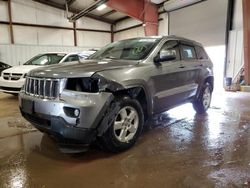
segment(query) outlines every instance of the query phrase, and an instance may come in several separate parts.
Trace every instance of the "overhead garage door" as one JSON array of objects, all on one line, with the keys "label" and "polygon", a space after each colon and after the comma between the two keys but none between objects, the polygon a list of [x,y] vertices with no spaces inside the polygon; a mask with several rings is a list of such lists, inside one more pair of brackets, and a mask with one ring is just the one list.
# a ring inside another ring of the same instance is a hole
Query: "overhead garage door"
[{"label": "overhead garage door", "polygon": [[170,13],[170,35],[176,35],[185,37],[201,42],[205,46],[210,46],[225,45],[226,24],[227,16],[227,8],[228,0],[209,0],[202,2],[195,5],[171,12]]}]

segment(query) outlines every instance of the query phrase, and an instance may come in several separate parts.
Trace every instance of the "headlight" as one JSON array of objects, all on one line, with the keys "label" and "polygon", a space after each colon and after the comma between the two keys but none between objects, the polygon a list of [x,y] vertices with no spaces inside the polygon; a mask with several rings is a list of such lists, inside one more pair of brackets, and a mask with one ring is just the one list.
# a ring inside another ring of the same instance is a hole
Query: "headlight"
[{"label": "headlight", "polygon": [[95,75],[89,78],[68,78],[67,80],[65,89],[70,90],[84,92],[88,92],[95,93],[105,91],[110,92],[124,89],[124,87],[120,84],[112,80],[109,80],[97,74],[95,74]]},{"label": "headlight", "polygon": [[67,81],[66,85],[66,89],[75,91],[88,92],[95,93],[99,91],[99,89],[98,85],[99,81],[98,79],[90,78],[68,78]]}]

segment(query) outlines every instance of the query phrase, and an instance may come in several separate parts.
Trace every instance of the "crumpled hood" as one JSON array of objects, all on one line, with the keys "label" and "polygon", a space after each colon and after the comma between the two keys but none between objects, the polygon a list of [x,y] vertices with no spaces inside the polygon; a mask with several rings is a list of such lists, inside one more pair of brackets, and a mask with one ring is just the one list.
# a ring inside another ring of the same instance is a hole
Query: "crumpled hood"
[{"label": "crumpled hood", "polygon": [[23,74],[27,73],[31,70],[42,66],[30,65],[22,65],[20,66],[15,66],[7,69],[2,72],[7,73],[12,73]]},{"label": "crumpled hood", "polygon": [[102,60],[98,61],[92,60],[86,60],[82,62],[77,62],[65,63],[54,65],[43,67],[30,72],[28,76],[37,77],[58,78],[79,77],[89,77],[95,73],[101,71],[110,69],[125,68],[136,65],[139,62],[135,61],[128,61]]}]

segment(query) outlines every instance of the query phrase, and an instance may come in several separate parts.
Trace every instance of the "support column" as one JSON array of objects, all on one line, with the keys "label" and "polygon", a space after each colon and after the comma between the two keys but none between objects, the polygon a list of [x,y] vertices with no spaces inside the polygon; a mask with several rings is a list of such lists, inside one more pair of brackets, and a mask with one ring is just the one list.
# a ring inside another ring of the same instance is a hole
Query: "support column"
[{"label": "support column", "polygon": [[243,21],[244,43],[244,68],[245,76],[244,74],[245,82],[248,85],[250,85],[250,1],[248,0],[243,0]]},{"label": "support column", "polygon": [[115,25],[111,24],[111,42],[114,42],[114,26]]},{"label": "support column", "polygon": [[76,22],[73,22],[74,36],[74,46],[77,46],[77,33],[76,26]]},{"label": "support column", "polygon": [[145,36],[149,36],[158,35],[158,10],[157,6],[156,6],[150,2],[146,0],[144,2],[144,23],[145,27],[144,30],[145,32]]},{"label": "support column", "polygon": [[14,44],[14,39],[13,28],[12,15],[11,0],[8,0],[8,8],[9,22],[10,36],[11,44]]}]

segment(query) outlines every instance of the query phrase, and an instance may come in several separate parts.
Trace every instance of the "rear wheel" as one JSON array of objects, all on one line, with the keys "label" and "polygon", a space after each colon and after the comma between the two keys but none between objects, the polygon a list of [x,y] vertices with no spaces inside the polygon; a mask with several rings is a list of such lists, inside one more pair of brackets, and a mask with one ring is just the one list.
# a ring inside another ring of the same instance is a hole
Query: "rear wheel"
[{"label": "rear wheel", "polygon": [[108,129],[102,136],[101,141],[105,148],[112,152],[117,152],[122,151],[128,149],[134,145],[140,134],[142,130],[144,122],[144,118],[143,111],[138,101],[134,99],[131,99],[127,97],[122,98],[116,101],[116,102],[119,107],[118,113],[114,116],[113,117],[111,126]]},{"label": "rear wheel", "polygon": [[203,87],[197,99],[193,102],[193,106],[196,112],[200,114],[205,113],[210,106],[212,95],[212,88],[210,84],[208,83],[206,83]]}]

